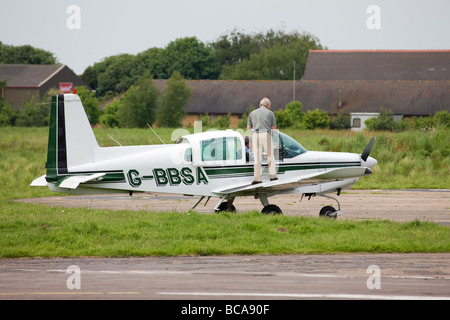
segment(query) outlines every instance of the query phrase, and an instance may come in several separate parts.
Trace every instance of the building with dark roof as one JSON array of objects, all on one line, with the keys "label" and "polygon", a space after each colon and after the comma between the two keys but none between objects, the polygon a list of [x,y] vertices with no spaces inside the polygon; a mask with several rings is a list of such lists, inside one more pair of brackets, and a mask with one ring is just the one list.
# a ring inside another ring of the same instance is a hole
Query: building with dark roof
[{"label": "building with dark roof", "polygon": [[[330,114],[345,113],[378,113],[382,106],[397,115],[412,116],[427,116],[443,110],[450,110],[450,50],[431,51],[427,50],[414,51],[396,50],[311,50],[308,59],[303,79],[295,81],[278,81],[188,80],[187,85],[192,88],[193,95],[186,109],[188,116],[183,124],[192,124],[202,114],[208,114],[214,117],[231,113],[234,124],[242,114],[248,113],[250,108],[257,108],[261,98],[268,97],[272,102],[272,110],[282,109],[292,100],[301,101],[304,111],[319,109],[326,111]],[[155,80],[155,84],[162,91],[167,80]]]},{"label": "building with dark roof", "polygon": [[313,91],[320,92],[315,101],[323,105],[323,109],[334,115],[341,110],[346,113],[378,113],[382,107],[392,111],[395,115],[412,116],[427,116],[443,110],[450,110],[450,50],[311,50],[309,55],[302,82],[302,86],[312,88]]},{"label": "building with dark roof", "polygon": [[2,90],[2,96],[15,107],[19,107],[23,106],[25,101],[30,100],[33,96],[41,98],[49,89],[54,88],[64,91],[77,86],[88,86],[85,82],[80,79],[72,70],[65,65],[35,65],[13,64],[4,64],[0,66],[0,81],[7,81],[7,85]]},{"label": "building with dark roof", "polygon": [[338,81],[450,81],[450,50],[417,50],[413,51],[407,50],[311,50],[308,59],[303,78],[303,80]]}]

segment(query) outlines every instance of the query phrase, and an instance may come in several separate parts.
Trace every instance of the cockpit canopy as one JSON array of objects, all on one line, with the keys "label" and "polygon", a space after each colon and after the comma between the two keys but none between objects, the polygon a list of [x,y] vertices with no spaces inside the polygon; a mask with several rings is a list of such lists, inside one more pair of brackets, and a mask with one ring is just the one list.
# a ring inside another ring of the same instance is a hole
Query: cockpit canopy
[{"label": "cockpit canopy", "polygon": [[[272,139],[273,139],[275,155],[277,160],[280,160],[295,157],[308,151],[299,143],[294,139],[286,134],[285,134],[277,130],[273,132]],[[278,155],[277,153],[278,150]]]},{"label": "cockpit canopy", "polygon": [[[250,158],[246,156],[244,140],[241,134],[231,129],[226,131],[213,131],[184,136],[175,143],[189,143],[191,147],[186,149],[184,157],[185,161],[190,162],[192,161],[194,165],[203,166],[230,165],[242,165]],[[274,148],[275,158],[280,161],[295,157],[308,151],[304,147],[291,137],[279,131],[274,131],[272,136]]]}]

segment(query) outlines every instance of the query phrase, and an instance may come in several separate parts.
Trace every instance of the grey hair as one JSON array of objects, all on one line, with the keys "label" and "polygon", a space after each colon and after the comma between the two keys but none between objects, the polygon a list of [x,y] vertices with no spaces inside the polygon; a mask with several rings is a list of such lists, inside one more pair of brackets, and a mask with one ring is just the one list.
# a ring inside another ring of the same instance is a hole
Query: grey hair
[{"label": "grey hair", "polygon": [[267,98],[263,98],[260,102],[260,106],[266,106],[266,107],[271,105],[271,101]]}]

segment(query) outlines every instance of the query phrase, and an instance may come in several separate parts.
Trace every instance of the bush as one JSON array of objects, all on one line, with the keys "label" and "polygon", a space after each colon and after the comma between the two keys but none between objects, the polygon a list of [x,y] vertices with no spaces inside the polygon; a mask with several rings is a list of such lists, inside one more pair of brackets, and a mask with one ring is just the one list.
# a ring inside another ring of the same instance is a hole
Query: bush
[{"label": "bush", "polygon": [[336,116],[332,116],[330,120],[330,129],[350,129],[351,127],[351,118],[350,114],[346,114],[342,109]]},{"label": "bush", "polygon": [[304,124],[306,129],[316,129],[320,128],[324,129],[329,127],[330,123],[330,118],[327,112],[319,110],[320,109],[316,109],[312,111],[309,110],[306,114],[304,118]]},{"label": "bush", "polygon": [[36,100],[31,100],[26,102],[25,103],[25,108],[19,112],[15,124],[16,126],[31,127],[43,127],[48,125],[49,123],[50,107],[50,103],[40,102]]},{"label": "bush", "polygon": [[25,103],[25,108],[19,111],[16,111],[17,118],[15,120],[15,126],[32,127],[41,127],[48,126],[50,118],[50,108],[51,104],[52,96],[58,94],[58,89],[52,88],[39,100],[36,96],[32,96]]},{"label": "bush", "polygon": [[211,125],[211,121],[210,117],[208,113],[206,113],[201,115],[199,120],[201,121],[203,127],[210,127]]},{"label": "bush", "polygon": [[277,128],[280,129],[290,128],[292,125],[292,121],[288,114],[285,110],[284,110],[281,109],[274,112],[276,120]]},{"label": "bush", "polygon": [[119,127],[119,122],[118,118],[116,114],[118,110],[120,107],[120,100],[114,100],[111,104],[107,105],[104,110],[104,114],[100,117],[100,122],[103,126],[111,128]]},{"label": "bush", "polygon": [[238,128],[245,130],[246,130],[247,127],[249,114],[244,114],[243,113],[242,118],[239,119],[238,124]]},{"label": "bush", "polygon": [[435,115],[426,117],[418,117],[413,119],[413,121],[412,126],[417,129],[427,129],[436,128],[440,126],[443,126],[449,128],[450,126],[450,114],[445,110],[437,112],[436,111]]},{"label": "bush", "polygon": [[306,113],[302,110],[303,106],[301,102],[297,101],[293,101],[293,102],[288,103],[285,108],[285,110],[288,116],[291,120],[293,129],[294,128],[302,128],[303,126],[303,121],[305,114]]},{"label": "bush", "polygon": [[227,114],[227,115],[219,117],[213,122],[213,127],[224,129],[225,128],[229,128],[230,124],[230,114]]},{"label": "bush", "polygon": [[0,100],[0,125],[1,127],[8,126],[14,126],[17,116],[17,111],[12,108],[11,105],[7,104],[7,103]]},{"label": "bush", "polygon": [[299,129],[303,128],[303,119],[305,114],[302,109],[303,107],[302,103],[298,101],[293,101],[286,105],[284,110],[280,109],[280,110],[275,111],[276,122],[279,129],[289,128],[290,127]]},{"label": "bush", "polygon": [[397,127],[395,122],[393,118],[393,112],[383,107],[380,108],[379,116],[366,120],[365,123],[368,129],[370,130],[381,131],[385,130],[386,131],[397,131]]}]

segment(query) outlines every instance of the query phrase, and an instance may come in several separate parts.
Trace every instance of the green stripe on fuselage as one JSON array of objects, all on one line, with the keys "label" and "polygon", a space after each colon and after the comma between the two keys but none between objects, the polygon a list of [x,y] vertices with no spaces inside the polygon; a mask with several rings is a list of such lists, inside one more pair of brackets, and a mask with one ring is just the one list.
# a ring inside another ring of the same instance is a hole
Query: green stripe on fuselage
[{"label": "green stripe on fuselage", "polygon": [[[101,180],[97,181],[90,181],[85,183],[85,184],[106,183],[122,183],[126,182],[124,173],[122,172],[110,172],[101,177]],[[80,173],[75,173],[60,175],[56,177],[53,181],[53,182],[57,182],[57,186],[63,182],[66,179],[73,176],[83,176],[91,174],[100,173],[102,172],[94,172],[84,173],[78,172]]]},{"label": "green stripe on fuselage", "polygon": [[[327,163],[291,164],[276,164],[277,169],[277,173],[284,173],[290,171],[299,171],[315,169],[329,169],[343,167],[356,167],[360,166],[360,162],[345,162],[343,163]],[[209,178],[229,178],[247,176],[253,175],[253,164],[248,165],[236,167],[218,167],[204,168],[204,169]],[[267,165],[263,165],[263,168],[267,168]]]}]

